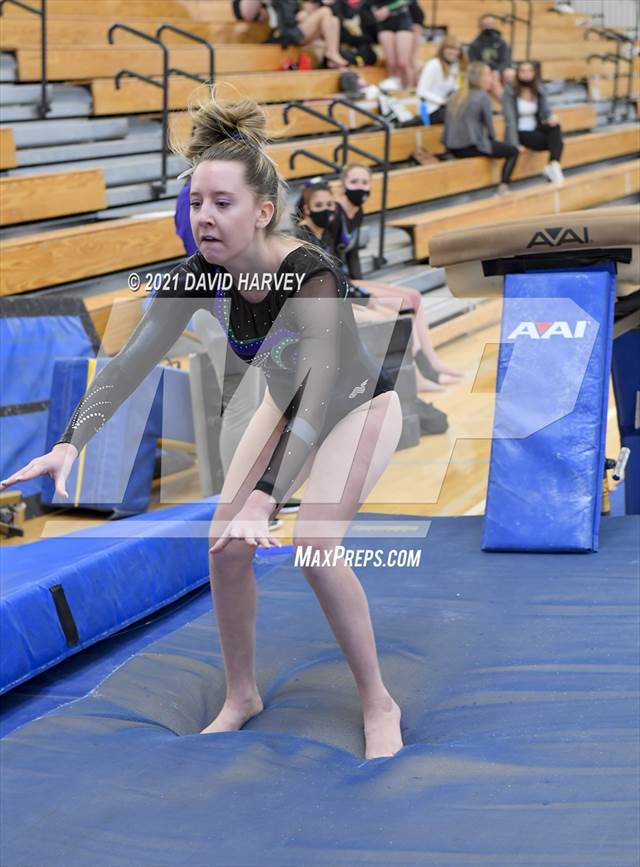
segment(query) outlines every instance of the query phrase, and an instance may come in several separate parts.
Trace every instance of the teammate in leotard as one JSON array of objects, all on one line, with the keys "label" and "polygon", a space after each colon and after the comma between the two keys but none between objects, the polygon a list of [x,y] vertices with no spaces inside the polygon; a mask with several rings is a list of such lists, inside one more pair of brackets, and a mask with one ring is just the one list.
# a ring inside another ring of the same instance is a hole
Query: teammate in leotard
[{"label": "teammate in leotard", "polygon": [[[172,272],[174,290],[157,294],[125,347],[97,376],[55,447],[0,484],[0,488],[46,472],[54,478],[57,492],[63,493],[70,468],[80,449],[164,356],[197,309],[208,308],[222,324],[232,350],[264,371],[268,387],[265,397],[238,444],[227,473],[210,531],[211,582],[224,660],[227,695],[221,711],[202,733],[236,730],[264,708],[256,685],[255,655],[256,583],[252,565],[256,544],[273,545],[267,522],[306,479],[305,494],[296,519],[293,544],[325,555],[341,543],[347,527],[394,454],[403,427],[399,398],[360,342],[343,274],[326,255],[276,231],[284,202],[284,184],[266,150],[265,115],[256,103],[248,99],[222,105],[214,96],[194,114],[194,129],[184,153],[191,163],[191,226],[199,250]],[[401,748],[400,709],[382,680],[366,596],[353,570],[341,559],[330,564],[314,555],[302,571],[314,591],[352,671],[362,701],[366,758],[394,755]],[[190,281],[219,276],[220,268],[233,276],[232,288],[189,291]]]}]

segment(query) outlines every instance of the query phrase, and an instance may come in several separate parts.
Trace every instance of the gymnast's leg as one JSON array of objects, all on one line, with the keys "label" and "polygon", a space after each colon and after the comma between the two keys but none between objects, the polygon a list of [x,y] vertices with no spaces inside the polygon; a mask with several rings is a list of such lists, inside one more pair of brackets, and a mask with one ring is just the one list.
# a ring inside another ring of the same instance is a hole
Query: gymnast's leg
[{"label": "gymnast's leg", "polygon": [[[294,545],[321,551],[331,550],[341,542],[348,525],[388,464],[397,447],[402,427],[402,414],[397,392],[387,392],[351,412],[336,425],[322,443],[314,459],[297,518]],[[336,566],[303,566],[303,573],[316,595],[354,676],[363,707],[366,758],[391,756],[403,747],[400,729],[400,709],[384,685],[380,669],[366,595],[352,568],[339,561]],[[331,531],[337,534],[332,538],[322,537],[322,522],[332,522]]]},{"label": "gymnast's leg", "polygon": [[[243,539],[230,541],[223,550],[210,555],[210,581],[223,655],[226,684],[226,699],[220,712],[201,733],[239,730],[250,717],[262,712],[263,706],[256,682],[256,630],[257,590],[253,562],[255,548]],[[227,525],[240,510],[266,468],[285,423],[280,412],[267,393],[238,444],[227,473],[210,531],[209,548],[218,540]]]}]

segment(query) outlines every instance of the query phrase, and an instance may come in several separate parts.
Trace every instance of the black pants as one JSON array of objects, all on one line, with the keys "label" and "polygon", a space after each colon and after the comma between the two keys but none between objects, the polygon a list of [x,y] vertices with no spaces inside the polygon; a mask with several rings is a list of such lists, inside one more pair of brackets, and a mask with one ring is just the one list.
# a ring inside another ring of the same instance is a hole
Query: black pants
[{"label": "black pants", "polygon": [[559,125],[551,126],[545,124],[537,127],[534,131],[518,131],[519,142],[525,147],[531,150],[538,151],[548,150],[550,154],[550,161],[560,161],[563,150],[563,142],[561,129]]},{"label": "black pants", "polygon": [[443,124],[445,121],[445,114],[446,106],[443,105],[434,111],[429,114],[431,124]]},{"label": "black pants", "polygon": [[505,143],[491,140],[491,153],[480,152],[477,147],[473,146],[455,149],[449,148],[450,152],[457,158],[464,158],[480,156],[489,156],[495,158],[504,158],[505,161],[502,169],[501,182],[508,184],[516,164],[517,159],[519,152],[516,147]]}]

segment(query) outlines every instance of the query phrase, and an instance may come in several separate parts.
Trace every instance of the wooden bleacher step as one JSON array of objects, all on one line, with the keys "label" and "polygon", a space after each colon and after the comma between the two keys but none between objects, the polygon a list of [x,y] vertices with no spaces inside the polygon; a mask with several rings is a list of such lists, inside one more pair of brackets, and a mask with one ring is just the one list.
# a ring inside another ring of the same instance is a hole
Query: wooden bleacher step
[{"label": "wooden bleacher step", "polygon": [[546,184],[514,192],[507,196],[493,198],[390,220],[389,225],[405,229],[412,235],[415,258],[419,260],[427,258],[429,254],[429,242],[432,237],[442,232],[520,217],[523,213],[532,214],[547,214],[593,207],[640,192],[640,161],[634,160],[579,174],[566,179],[562,187]]},{"label": "wooden bleacher step", "polygon": [[12,177],[0,178],[0,225],[5,226],[69,215],[97,211],[106,207],[106,188],[102,171],[97,168],[86,168],[81,170]]}]

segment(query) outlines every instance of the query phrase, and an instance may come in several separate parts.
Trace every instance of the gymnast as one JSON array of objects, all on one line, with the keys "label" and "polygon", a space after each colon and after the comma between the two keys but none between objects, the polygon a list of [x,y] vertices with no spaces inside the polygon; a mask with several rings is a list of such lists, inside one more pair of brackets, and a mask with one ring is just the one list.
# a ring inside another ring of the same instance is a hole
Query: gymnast
[{"label": "gymnast", "polygon": [[[307,481],[294,532],[294,545],[325,553],[341,544],[346,529],[393,456],[402,432],[400,398],[361,343],[343,273],[324,252],[276,230],[285,204],[286,187],[266,149],[265,115],[258,104],[248,98],[222,104],[213,89],[209,100],[193,112],[193,133],[182,149],[191,166],[191,226],[198,250],[173,270],[172,275],[229,272],[235,285],[207,293],[177,291],[155,295],[126,345],[94,379],[55,446],[1,483],[0,489],[46,473],[54,480],[57,494],[66,497],[66,479],[81,449],[162,359],[198,309],[207,308],[220,321],[233,352],[263,371],[267,385],[264,399],[240,439],[225,478],[210,530],[211,585],[224,661],[226,698],[218,714],[201,733],[236,731],[264,708],[256,681],[256,581],[252,563],[257,546],[277,545],[268,524],[294,491]],[[401,710],[383,682],[366,595],[353,570],[342,559],[333,564],[301,567],[351,668],[362,705],[366,759],[391,756],[402,748]],[[239,275],[304,275],[300,286],[286,291],[238,289]]]}]

